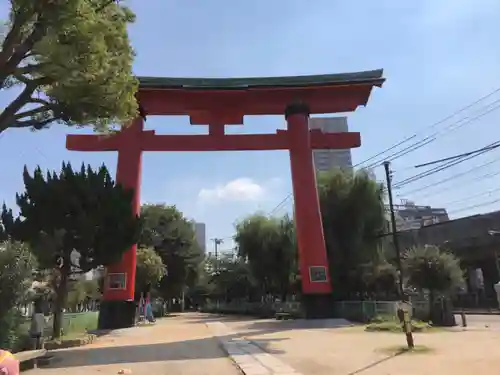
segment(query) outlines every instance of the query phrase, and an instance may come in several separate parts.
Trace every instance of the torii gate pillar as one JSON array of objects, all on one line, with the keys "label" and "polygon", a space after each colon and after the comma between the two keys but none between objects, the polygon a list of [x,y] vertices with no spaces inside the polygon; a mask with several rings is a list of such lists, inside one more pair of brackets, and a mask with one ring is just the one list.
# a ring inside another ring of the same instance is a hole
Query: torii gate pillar
[{"label": "torii gate pillar", "polygon": [[311,134],[308,126],[310,109],[306,103],[298,103],[287,106],[285,113],[290,144],[290,159],[295,211],[295,224],[299,255],[300,273],[302,280],[302,304],[307,318],[325,318],[331,315],[332,290],[328,266],[327,250],[325,245],[322,221],[311,144]]}]

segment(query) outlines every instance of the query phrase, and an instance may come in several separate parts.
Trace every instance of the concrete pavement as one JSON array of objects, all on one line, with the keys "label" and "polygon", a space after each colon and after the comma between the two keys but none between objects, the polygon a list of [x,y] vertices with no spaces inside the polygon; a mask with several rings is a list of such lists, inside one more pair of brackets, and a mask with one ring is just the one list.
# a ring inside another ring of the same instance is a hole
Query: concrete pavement
[{"label": "concrete pavement", "polygon": [[[192,313],[159,320],[156,325],[120,330],[99,338],[96,343],[82,348],[55,351],[56,359],[50,367],[31,371],[32,375],[51,375],[116,374],[123,370],[127,373],[146,375],[178,374],[183,375],[235,375],[243,373],[247,375],[400,375],[418,375],[426,373],[451,373],[455,375],[468,375],[472,373],[491,375],[498,373],[500,366],[500,352],[497,347],[498,330],[489,329],[415,334],[415,342],[429,350],[420,353],[399,355],[394,349],[404,347],[404,335],[391,333],[365,333],[363,327],[353,326],[343,320],[289,321],[261,320],[198,314]],[[472,317],[471,326],[483,326],[486,318],[488,326],[498,324],[495,317],[480,318]]]},{"label": "concrete pavement", "polygon": [[49,367],[30,371],[32,375],[67,375],[118,374],[122,369],[127,373],[142,375],[240,375],[242,374],[221,348],[202,318],[196,314],[187,314],[176,317],[172,317],[159,320],[155,325],[136,327],[129,329],[115,331],[108,335],[100,337],[96,343],[80,348],[55,351],[55,358]]}]

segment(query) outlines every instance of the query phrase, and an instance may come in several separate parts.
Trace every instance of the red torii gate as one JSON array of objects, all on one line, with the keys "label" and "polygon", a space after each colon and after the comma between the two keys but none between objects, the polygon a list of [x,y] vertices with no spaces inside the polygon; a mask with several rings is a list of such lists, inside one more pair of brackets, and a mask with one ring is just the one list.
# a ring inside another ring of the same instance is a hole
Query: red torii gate
[{"label": "red torii gate", "polygon": [[[316,184],[312,153],[312,149],[340,149],[360,147],[360,133],[323,133],[319,130],[309,130],[308,123],[309,115],[353,111],[360,105],[366,105],[373,87],[383,85],[382,70],[365,72],[328,75],[289,77],[221,79],[172,78],[139,78],[140,84],[137,96],[141,111],[141,117],[136,118],[131,125],[116,135],[108,137],[97,135],[68,135],[66,145],[68,150],[81,151],[118,151],[117,182],[135,191],[133,206],[136,213],[140,213],[141,160],[143,151],[186,151],[289,150],[295,207],[295,221],[299,251],[300,271],[302,278],[303,302],[307,317],[324,317],[332,290],[329,278],[328,264]],[[104,294],[100,312],[99,328],[119,328],[133,325],[135,316],[134,294],[135,290],[136,245],[124,254],[122,262],[107,268]],[[143,131],[143,123],[146,115],[188,115],[192,125],[209,125],[209,135],[156,135],[154,131]],[[276,134],[253,134],[225,135],[225,125],[241,125],[245,115],[276,115],[284,113],[287,123],[287,130],[277,130]]]}]

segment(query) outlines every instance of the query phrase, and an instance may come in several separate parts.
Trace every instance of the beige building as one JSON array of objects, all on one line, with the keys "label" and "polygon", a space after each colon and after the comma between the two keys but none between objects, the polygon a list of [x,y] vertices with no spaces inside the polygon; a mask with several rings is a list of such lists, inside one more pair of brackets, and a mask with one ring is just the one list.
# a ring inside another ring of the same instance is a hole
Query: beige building
[{"label": "beige building", "polygon": [[[352,163],[351,150],[349,149],[331,150],[327,149],[325,150],[313,150],[313,154],[314,164],[317,172],[332,170],[332,168],[340,168],[347,171],[352,171]],[[310,129],[319,129],[326,133],[333,133],[348,132],[348,128],[347,117],[327,117],[323,118],[310,118],[309,123]]]}]

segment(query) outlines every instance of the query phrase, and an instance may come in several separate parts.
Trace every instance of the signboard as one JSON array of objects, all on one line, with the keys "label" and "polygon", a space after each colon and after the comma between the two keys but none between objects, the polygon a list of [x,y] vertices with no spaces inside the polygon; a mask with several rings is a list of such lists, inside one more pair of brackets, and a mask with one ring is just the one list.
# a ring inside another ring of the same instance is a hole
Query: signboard
[{"label": "signboard", "polygon": [[126,288],[126,273],[109,273],[107,277],[108,283],[107,285],[108,289],[113,290],[125,290]]},{"label": "signboard", "polygon": [[328,280],[326,267],[322,266],[310,266],[309,269],[310,281],[313,282],[327,282]]}]

